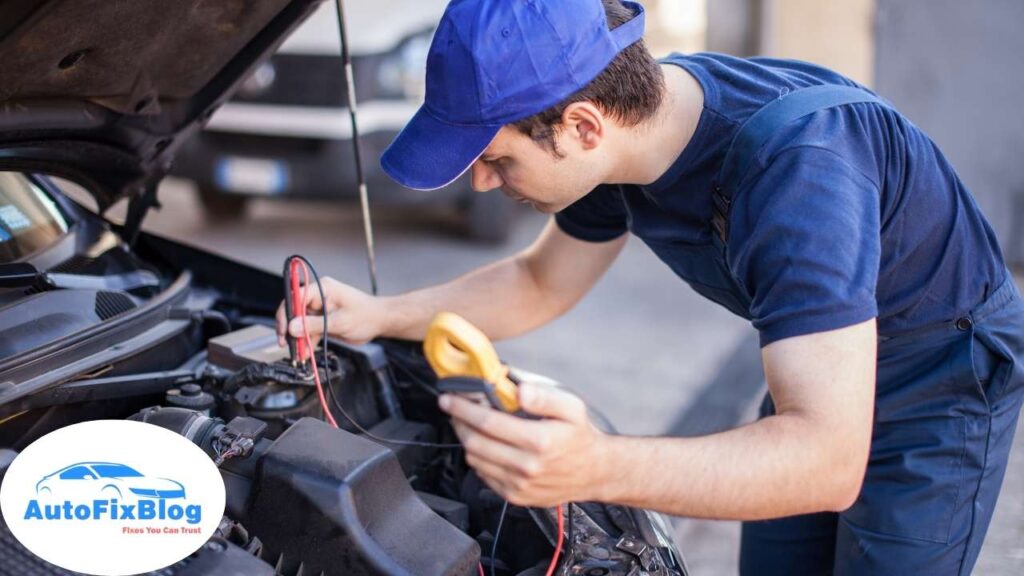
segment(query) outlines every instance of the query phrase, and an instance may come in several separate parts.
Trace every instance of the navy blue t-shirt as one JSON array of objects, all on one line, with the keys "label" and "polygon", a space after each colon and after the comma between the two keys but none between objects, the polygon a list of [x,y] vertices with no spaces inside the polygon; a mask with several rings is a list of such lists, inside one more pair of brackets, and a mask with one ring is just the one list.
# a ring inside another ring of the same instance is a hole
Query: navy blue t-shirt
[{"label": "navy blue t-shirt", "polygon": [[[779,130],[758,153],[754,165],[733,193],[726,262],[743,309],[729,308],[751,320],[760,333],[762,346],[784,338],[840,328],[878,317],[878,332],[885,337],[964,315],[1000,284],[1007,273],[994,235],[971,196],[940,151],[924,133],[892,109],[873,103],[860,103],[815,112]],[[695,261],[713,243],[712,188],[728,146],[742,124],[765,104],[791,91],[816,84],[857,84],[833,72],[807,63],[769,59],[740,59],[719,54],[671,55],[664,62],[682,67],[697,79],[704,90],[704,106],[694,136],[669,171],[649,186],[609,185],[599,187],[555,216],[559,228],[578,239],[597,242],[615,239],[628,231],[640,238],[683,279],[705,294],[709,292],[693,272]]]}]

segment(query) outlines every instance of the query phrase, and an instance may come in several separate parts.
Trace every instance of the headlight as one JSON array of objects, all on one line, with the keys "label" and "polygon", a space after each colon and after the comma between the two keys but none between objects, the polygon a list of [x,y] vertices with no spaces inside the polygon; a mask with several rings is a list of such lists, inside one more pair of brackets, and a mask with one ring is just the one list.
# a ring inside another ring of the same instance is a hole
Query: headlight
[{"label": "headlight", "polygon": [[380,65],[377,75],[377,80],[381,95],[392,97],[400,97],[415,101],[422,101],[425,93],[425,75],[427,58],[433,35],[433,29],[406,39],[398,48],[384,58]]},{"label": "headlight", "polygon": [[135,488],[130,488],[130,492],[131,492],[137,495],[150,497],[154,497],[154,498],[158,496],[157,490],[153,489]]}]

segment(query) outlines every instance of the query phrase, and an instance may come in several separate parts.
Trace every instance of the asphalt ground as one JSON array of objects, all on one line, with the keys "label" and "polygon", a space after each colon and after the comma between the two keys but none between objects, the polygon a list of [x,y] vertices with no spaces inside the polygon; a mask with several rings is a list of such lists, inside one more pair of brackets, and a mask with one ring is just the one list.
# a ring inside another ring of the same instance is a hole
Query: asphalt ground
[{"label": "asphalt ground", "polygon": [[[574,388],[593,406],[609,417],[621,433],[636,435],[696,435],[726,429],[754,418],[764,389],[756,335],[746,322],[703,299],[675,277],[642,243],[633,239],[603,279],[577,307],[549,325],[522,337],[498,343],[499,353],[512,364],[549,376]],[[277,273],[285,257],[298,252],[310,259],[320,272],[368,291],[369,285],[362,227],[358,207],[350,203],[256,201],[243,220],[223,224],[206,221],[190,184],[172,178],[163,185],[159,196],[165,207],[149,216],[146,229]],[[380,292],[394,294],[447,280],[527,246],[545,224],[545,216],[524,211],[518,215],[511,240],[500,247],[473,245],[459,236],[458,221],[439,212],[387,210],[374,212]],[[1024,433],[1020,429],[1001,498],[975,574],[1024,575]],[[675,537],[695,575],[735,575],[739,535],[739,523],[674,519]]]}]

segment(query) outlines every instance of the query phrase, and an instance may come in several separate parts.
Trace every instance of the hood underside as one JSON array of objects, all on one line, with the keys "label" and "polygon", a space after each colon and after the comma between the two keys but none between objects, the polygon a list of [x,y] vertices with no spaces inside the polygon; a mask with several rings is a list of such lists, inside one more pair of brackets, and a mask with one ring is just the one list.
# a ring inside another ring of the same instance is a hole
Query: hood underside
[{"label": "hood underside", "polygon": [[0,0],[0,115],[0,168],[48,172],[77,180],[93,192],[102,211],[123,195],[137,193],[162,178],[179,143],[193,133],[261,60],[269,56],[284,39],[319,4],[320,0]]}]

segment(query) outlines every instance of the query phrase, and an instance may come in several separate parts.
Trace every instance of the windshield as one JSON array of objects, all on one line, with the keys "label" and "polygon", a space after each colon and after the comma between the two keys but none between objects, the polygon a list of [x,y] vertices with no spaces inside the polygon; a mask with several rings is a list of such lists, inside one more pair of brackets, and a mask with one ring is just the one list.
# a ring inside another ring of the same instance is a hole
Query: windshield
[{"label": "windshield", "polygon": [[0,172],[0,263],[8,263],[20,260],[52,244],[69,230],[67,222],[51,199],[37,186],[23,174],[14,172]]},{"label": "windshield", "polygon": [[91,466],[98,473],[100,477],[107,478],[143,477],[143,475],[135,470],[125,465],[117,464],[95,464]]}]

